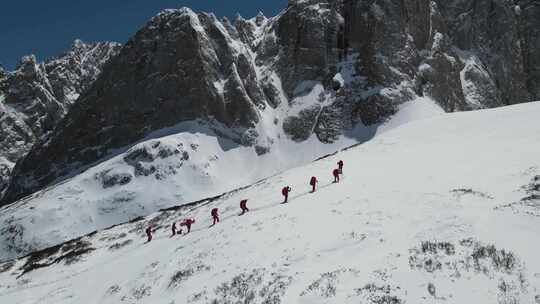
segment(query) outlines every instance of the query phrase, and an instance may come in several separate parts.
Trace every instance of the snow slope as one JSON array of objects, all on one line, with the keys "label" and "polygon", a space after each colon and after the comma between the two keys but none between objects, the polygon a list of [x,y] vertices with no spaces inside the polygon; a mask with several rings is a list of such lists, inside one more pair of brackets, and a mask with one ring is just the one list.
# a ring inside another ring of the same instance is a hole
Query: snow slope
[{"label": "snow slope", "polygon": [[[536,239],[540,232],[540,126],[539,122],[540,102],[490,110],[442,115],[406,124],[381,134],[371,141],[302,167],[296,168],[212,200],[157,213],[138,221],[114,227],[18,260],[0,264],[0,303],[538,303],[540,299],[540,263]],[[169,238],[170,223],[186,217],[193,217],[197,220],[191,235]],[[330,174],[339,158],[345,161],[344,178],[339,184],[332,184]],[[157,227],[154,241],[144,245],[144,228],[151,222]],[[280,188],[287,184],[293,188],[290,204],[281,204]],[[210,209],[220,208],[222,222],[210,229]],[[312,175],[319,176],[320,184],[317,193],[309,194],[307,181]],[[237,202],[248,197],[251,211],[240,218]]]},{"label": "snow slope", "polygon": [[[34,251],[53,246],[88,233],[137,218],[165,208],[217,195],[303,164],[335,151],[370,139],[376,132],[381,133],[411,121],[443,114],[443,110],[431,99],[421,98],[402,104],[396,115],[377,129],[376,125],[367,127],[360,123],[352,130],[331,144],[322,144],[314,133],[304,142],[294,142],[285,132],[283,126],[285,119],[311,106],[323,108],[334,101],[336,95],[326,91],[320,82],[307,82],[297,90],[304,92],[289,103],[282,103],[275,110],[269,107],[261,111],[260,122],[255,130],[258,142],[257,148],[242,146],[226,139],[228,134],[216,134],[209,124],[201,121],[190,121],[156,131],[136,143],[121,150],[111,152],[114,157],[93,165],[83,172],[78,168],[73,168],[73,177],[34,194],[10,206],[0,209],[0,261],[20,257]],[[349,66],[347,74],[353,72]],[[258,148],[267,150],[258,152]]]},{"label": "snow slope", "polygon": [[199,122],[187,122],[167,130],[161,130],[115,156],[84,171],[75,173],[74,177],[32,195],[0,210],[0,261],[12,258],[64,242],[77,237],[169,207],[220,194],[243,185],[247,185],[290,168],[310,162],[319,157],[334,152],[338,149],[358,143],[357,138],[344,137],[332,145],[322,143],[314,136],[302,143],[295,143],[278,130],[272,142],[272,150],[260,156],[253,147],[241,146],[218,136]]}]

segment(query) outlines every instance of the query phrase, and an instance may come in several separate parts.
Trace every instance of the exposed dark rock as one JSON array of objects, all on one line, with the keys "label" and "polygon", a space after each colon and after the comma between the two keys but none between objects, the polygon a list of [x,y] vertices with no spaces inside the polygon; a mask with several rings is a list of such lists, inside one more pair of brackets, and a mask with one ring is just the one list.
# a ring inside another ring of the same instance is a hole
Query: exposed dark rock
[{"label": "exposed dark rock", "polygon": [[516,213],[520,213],[527,214],[533,216],[540,217],[540,176],[536,175],[531,180],[529,184],[522,187],[522,189],[525,192],[523,197],[519,201],[495,207],[496,210],[503,210],[508,209]]},{"label": "exposed dark rock", "polygon": [[15,264],[16,260],[11,260],[6,262],[0,263],[0,273],[6,272],[12,269]]},{"label": "exposed dark rock", "polygon": [[133,241],[130,239],[129,239],[122,242],[115,243],[108,248],[109,250],[114,251],[122,248],[132,243]]},{"label": "exposed dark rock", "polygon": [[310,0],[312,1],[289,1],[289,7],[275,24],[275,32],[278,38],[278,47],[269,49],[262,53],[262,58],[278,56],[277,68],[282,81],[284,90],[289,96],[293,96],[294,90],[303,80],[323,80],[331,73],[330,69],[337,63],[339,55],[335,47],[337,43],[337,28],[341,18],[338,11],[338,6],[332,1]]},{"label": "exposed dark rock", "polygon": [[255,145],[257,146],[255,146],[255,150],[258,156],[259,155],[263,155],[269,152],[270,152],[271,148],[266,146]]},{"label": "exposed dark rock", "polygon": [[366,125],[373,125],[384,122],[389,116],[395,114],[397,111],[397,106],[392,101],[387,98],[383,97],[379,95],[373,95],[366,100],[358,103],[353,111],[353,117],[360,121]]},{"label": "exposed dark rock", "polygon": [[[187,9],[165,11],[154,18],[125,45],[119,55],[108,64],[100,78],[73,108],[46,143],[35,147],[24,161],[15,166],[16,175],[7,194],[7,201],[15,199],[56,178],[67,174],[75,164],[88,164],[104,156],[110,149],[123,147],[140,139],[149,132],[184,121],[210,117],[231,128],[249,129],[259,120],[254,104],[264,102],[264,95],[253,81],[254,72],[246,57],[234,56],[235,52],[227,41],[231,38],[219,29],[218,22],[213,15],[195,14]],[[35,161],[47,158],[47,162]],[[237,142],[242,141],[238,135]]]},{"label": "exposed dark rock", "polygon": [[98,175],[98,179],[101,180],[101,183],[104,189],[109,188],[116,186],[121,186],[130,183],[133,177],[129,174],[125,173],[115,173],[117,174],[112,173],[108,170],[104,172],[102,172]]},{"label": "exposed dark rock", "polygon": [[378,304],[400,304],[405,302],[393,294],[396,288],[389,285],[379,286],[373,283],[370,283],[361,288],[356,289],[356,293],[366,299],[369,303]]},{"label": "exposed dark rock", "polygon": [[67,265],[75,263],[81,259],[86,254],[94,250],[91,246],[90,242],[79,239],[36,252],[30,255],[20,270],[22,271],[19,277],[36,269],[47,267],[62,262]]},{"label": "exposed dark rock", "polygon": [[178,288],[182,283],[183,282],[187,280],[194,275],[204,271],[208,271],[211,270],[211,266],[201,265],[198,265],[190,267],[178,271],[172,276],[168,286],[168,288]]},{"label": "exposed dark rock", "polygon": [[290,135],[292,140],[297,141],[303,141],[308,139],[311,135],[317,121],[317,117],[321,110],[321,108],[319,105],[315,105],[310,108],[302,110],[297,116],[288,117],[284,120],[283,125],[284,132]]},{"label": "exposed dark rock", "polygon": [[38,63],[34,55],[23,57],[16,71],[10,72],[0,71],[0,198],[6,183],[10,182],[11,168],[19,159],[23,158],[37,141],[50,133],[80,95],[84,93],[98,77],[107,61],[119,52],[120,45],[115,43],[104,43],[86,44],[77,39],[70,50],[59,57],[48,60],[43,63]]},{"label": "exposed dark rock", "polygon": [[292,277],[277,274],[277,273],[270,272],[265,269],[252,269],[251,272],[242,273],[234,277],[230,281],[220,284],[215,290],[215,297],[210,303],[253,303],[257,302],[264,303],[271,303],[275,304],[282,303],[282,298],[292,281]]},{"label": "exposed dark rock", "polygon": [[[155,17],[128,42],[119,55],[109,62],[97,81],[81,97],[47,140],[33,148],[26,158],[15,166],[3,203],[12,202],[107,156],[110,150],[127,148],[154,131],[186,121],[197,120],[205,122],[217,135],[242,145],[257,146],[260,140],[254,132],[264,110],[293,105],[299,85],[308,81],[322,84],[330,102],[305,104],[282,122],[283,129],[294,141],[304,141],[314,134],[321,142],[331,143],[358,124],[377,126],[396,113],[400,105],[419,96],[431,97],[447,112],[487,108],[540,99],[540,20],[539,1],[468,0],[406,0],[402,1],[358,0],[336,1],[315,0],[301,1],[292,0],[279,16],[269,19],[261,15],[249,20],[239,17],[232,25],[227,19],[219,20],[212,14],[194,13],[188,9],[167,10]],[[34,117],[31,123],[19,125],[10,115],[1,118],[13,131],[5,143],[36,141],[35,127],[51,130],[65,111],[64,100],[48,104],[49,115]],[[62,97],[60,86],[42,81],[42,70],[58,71],[54,66],[41,67],[30,56],[20,65],[17,82],[24,88],[26,78],[41,80],[43,85],[31,91],[33,98],[42,99],[54,94]],[[140,175],[154,174],[154,169],[133,162]],[[335,74],[349,72],[347,81],[336,81]]]}]

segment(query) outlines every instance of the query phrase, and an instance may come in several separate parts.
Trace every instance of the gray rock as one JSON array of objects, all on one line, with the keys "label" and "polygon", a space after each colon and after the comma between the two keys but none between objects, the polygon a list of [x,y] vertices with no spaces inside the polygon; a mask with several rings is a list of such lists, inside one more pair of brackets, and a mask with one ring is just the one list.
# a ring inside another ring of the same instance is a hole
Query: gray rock
[{"label": "gray rock", "polygon": [[540,17],[540,1],[535,1],[520,0],[518,1],[514,1],[518,7],[514,7],[514,12],[518,20],[519,30],[519,34],[521,38],[520,43],[523,59],[523,66],[525,70],[526,78],[526,85],[529,92],[534,100],[540,100]]},{"label": "gray rock", "polygon": [[122,174],[113,174],[112,175],[110,171],[104,171],[106,172],[101,172],[97,177],[101,182],[102,185],[104,189],[110,188],[112,187],[125,185],[131,182],[132,178],[133,178],[132,175],[124,173]]},{"label": "gray rock", "polygon": [[8,164],[0,163],[0,197],[2,196],[4,191],[7,187],[9,185],[11,173],[11,169],[12,169]]},{"label": "gray rock", "polygon": [[[77,39],[70,50],[61,56],[39,63],[33,55],[23,57],[19,65],[15,71],[11,72],[0,71],[0,162],[15,163],[26,155],[35,143],[49,134],[63,117],[71,106],[77,99],[97,78],[102,68],[110,58],[118,53],[121,45],[114,43],[104,43],[86,44]],[[4,168],[0,173],[0,194],[10,178],[11,171]]]},{"label": "gray rock", "polygon": [[[408,0],[398,1],[364,0],[331,1],[317,0],[290,0],[287,7],[279,16],[269,19],[261,15],[249,20],[238,17],[233,25],[226,19],[220,21],[212,14],[194,13],[188,9],[164,11],[154,18],[131,39],[117,56],[107,64],[96,82],[85,91],[60,124],[55,123],[65,114],[68,94],[57,85],[59,77],[44,77],[58,69],[37,64],[34,58],[25,58],[14,81],[21,88],[6,94],[6,103],[16,95],[18,100],[52,100],[46,106],[48,115],[29,115],[25,124],[7,114],[0,118],[11,132],[6,137],[7,146],[16,142],[35,142],[37,137],[47,133],[47,140],[35,146],[25,159],[17,164],[3,203],[11,202],[98,161],[114,149],[126,149],[154,131],[186,121],[200,120],[217,134],[238,144],[253,146],[260,155],[268,145],[254,133],[263,111],[292,105],[299,85],[307,81],[321,83],[328,95],[337,94],[327,104],[313,101],[283,120],[282,127],[292,140],[303,141],[315,134],[321,142],[331,143],[359,124],[375,128],[397,112],[399,105],[420,96],[430,97],[447,112],[472,110],[540,99],[540,10],[538,1],[507,0]],[[354,70],[347,81],[336,83],[334,75],[347,69]],[[152,168],[142,167],[143,161],[133,162],[140,174],[153,174]],[[28,90],[26,79],[36,79],[41,85]],[[6,92],[4,79],[0,91]],[[47,131],[36,134],[35,128]],[[28,151],[30,144],[21,148]]]},{"label": "gray rock", "polygon": [[291,96],[300,82],[307,80],[323,80],[331,73],[330,68],[337,63],[339,54],[335,47],[337,44],[336,27],[341,18],[338,13],[337,6],[331,1],[310,0],[312,1],[290,1],[287,9],[274,25],[274,30],[278,40],[277,48],[270,48],[261,55],[268,60],[278,57],[277,70],[281,78],[285,93]]},{"label": "gray rock", "polygon": [[310,108],[302,110],[297,116],[291,116],[286,118],[283,122],[283,126],[284,132],[288,134],[292,140],[300,142],[308,139],[311,135],[317,121],[317,117],[321,110],[321,108],[319,105],[315,105]]},{"label": "gray rock", "polygon": [[[237,137],[231,139],[241,143],[242,130],[251,128],[258,120],[256,104],[265,103],[265,95],[254,79],[254,72],[247,50],[235,49],[227,32],[222,31],[222,25],[212,14],[196,14],[185,8],[178,10],[167,10],[155,17],[124,46],[120,54],[107,65],[98,81],[81,97],[81,102],[73,106],[69,114],[46,144],[35,147],[24,161],[18,164],[15,171],[21,174],[14,178],[6,199],[11,200],[36,190],[35,185],[43,185],[69,172],[77,164],[89,164],[105,156],[108,150],[123,147],[142,138],[151,131],[174,125],[180,122],[198,119],[214,120],[232,129],[238,130]],[[35,160],[50,159],[46,163]],[[95,149],[84,149],[89,146]]]}]

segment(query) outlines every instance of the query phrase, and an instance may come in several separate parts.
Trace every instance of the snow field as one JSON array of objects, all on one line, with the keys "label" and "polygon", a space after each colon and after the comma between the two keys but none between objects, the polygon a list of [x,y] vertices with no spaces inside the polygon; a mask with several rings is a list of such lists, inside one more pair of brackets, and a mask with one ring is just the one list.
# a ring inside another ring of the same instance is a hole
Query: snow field
[{"label": "snow field", "polygon": [[[63,260],[53,265],[30,271],[17,278],[28,259],[21,259],[0,274],[0,302],[12,303],[234,303],[241,300],[256,303],[496,303],[534,303],[540,292],[540,262],[537,257],[538,247],[533,241],[540,231],[538,217],[497,207],[520,200],[525,196],[524,189],[539,173],[540,129],[537,118],[540,111],[540,102],[490,110],[446,115],[406,124],[386,132],[367,143],[313,163],[290,170],[208,203],[155,214],[141,221],[116,227],[85,238],[94,250],[67,264]],[[186,217],[198,219],[190,235],[169,239],[171,222]],[[339,159],[345,160],[344,178],[339,184],[332,184],[331,172]],[[160,227],[151,243],[144,244],[144,229],[150,221]],[[281,187],[289,184],[293,189],[289,204],[281,204]],[[210,209],[218,207],[223,221],[211,229]],[[240,217],[239,200],[249,198],[250,213]],[[310,194],[309,179],[312,175],[319,177],[320,185],[316,193]]]}]

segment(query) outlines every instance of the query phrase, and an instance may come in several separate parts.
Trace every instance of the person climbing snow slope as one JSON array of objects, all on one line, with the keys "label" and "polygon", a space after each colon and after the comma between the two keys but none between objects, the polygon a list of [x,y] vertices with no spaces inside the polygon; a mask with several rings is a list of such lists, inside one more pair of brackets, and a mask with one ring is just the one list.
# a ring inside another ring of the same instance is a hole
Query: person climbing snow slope
[{"label": "person climbing snow slope", "polygon": [[310,182],[311,187],[312,185],[312,191],[310,192],[315,192],[316,190],[316,185],[318,181],[316,177],[314,176],[312,176]]},{"label": "person climbing snow slope", "polygon": [[284,200],[283,203],[287,203],[288,201],[288,196],[291,191],[292,191],[291,187],[287,186],[282,189],[282,195],[284,196]]},{"label": "person climbing snow slope", "polygon": [[344,162],[341,160],[339,160],[337,164],[338,165],[339,173],[342,174],[343,174],[343,170]]},{"label": "person climbing snow slope", "polygon": [[187,233],[190,233],[191,229],[191,225],[195,223],[195,219],[188,218],[190,219],[186,219],[179,225],[181,226],[185,226],[187,229]]},{"label": "person climbing snow slope", "polygon": [[152,235],[153,231],[152,230],[152,226],[150,225],[146,228],[145,232],[147,236],[147,242],[151,242],[152,240]]},{"label": "person climbing snow slope", "polygon": [[[332,173],[334,177],[334,183],[338,183],[340,180],[340,174],[342,174],[343,166],[344,164],[342,160],[339,160],[337,164],[338,168],[334,169]],[[187,234],[191,232],[191,226],[195,223],[195,219],[189,218],[180,223],[180,227],[186,226],[187,230]],[[218,207],[211,210],[211,214],[213,221],[212,227],[213,226],[220,222],[219,213]],[[282,188],[282,194],[284,199],[283,203],[287,203],[289,194],[292,190],[291,186],[286,186]],[[240,206],[242,213],[239,215],[243,215],[247,212],[249,212],[247,205],[247,199],[240,200]],[[177,222],[172,222],[171,229],[172,233],[171,238],[178,234],[182,234],[182,228],[177,232]],[[147,242],[152,241],[153,235],[152,225],[149,225],[145,230],[147,237]],[[315,176],[312,176],[309,183],[312,187],[312,193],[316,191],[318,180]]]},{"label": "person climbing snow slope", "polygon": [[171,227],[172,233],[171,237],[174,237],[177,233],[177,227],[176,222],[173,222],[172,226]]},{"label": "person climbing snow slope", "polygon": [[339,169],[334,169],[333,172],[334,179],[334,183],[338,183],[340,179],[340,173]]},{"label": "person climbing snow slope", "polygon": [[240,201],[240,207],[242,211],[243,212],[239,215],[244,215],[245,213],[249,211],[249,209],[247,207],[247,199],[245,199]]},{"label": "person climbing snow slope", "polygon": [[213,219],[213,223],[212,226],[217,225],[215,224],[220,222],[219,221],[218,208],[214,208],[213,210],[212,208],[211,215]]}]

